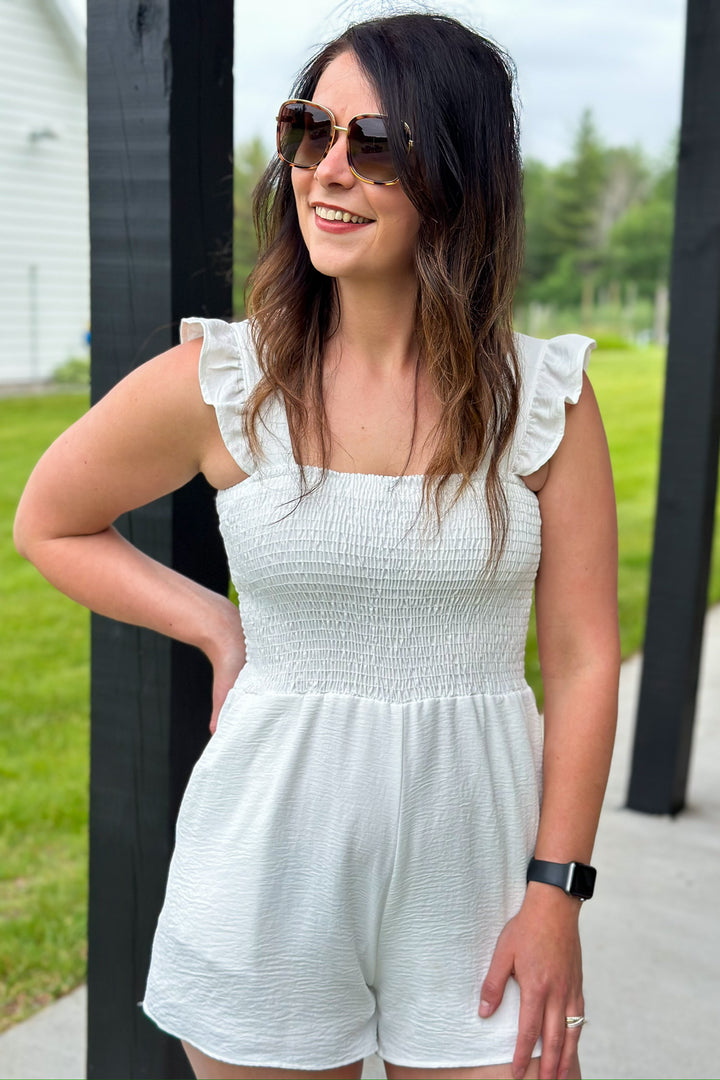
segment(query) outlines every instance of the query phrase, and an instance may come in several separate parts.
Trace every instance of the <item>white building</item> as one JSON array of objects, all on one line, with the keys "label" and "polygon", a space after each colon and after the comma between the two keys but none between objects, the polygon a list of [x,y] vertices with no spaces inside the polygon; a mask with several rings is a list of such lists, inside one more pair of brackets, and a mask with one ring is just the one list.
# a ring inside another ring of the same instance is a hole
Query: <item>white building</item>
[{"label": "white building", "polygon": [[0,325],[3,334],[0,349],[0,383],[14,383],[45,378],[70,357],[87,354],[85,340],[89,325],[89,243],[87,165],[87,118],[84,31],[66,0],[0,0]]}]

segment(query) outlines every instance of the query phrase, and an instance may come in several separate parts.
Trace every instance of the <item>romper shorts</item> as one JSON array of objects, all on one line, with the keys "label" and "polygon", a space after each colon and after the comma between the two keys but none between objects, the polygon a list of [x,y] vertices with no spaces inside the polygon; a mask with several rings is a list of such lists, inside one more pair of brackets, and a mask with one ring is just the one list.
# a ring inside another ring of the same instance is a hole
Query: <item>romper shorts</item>
[{"label": "romper shorts", "polygon": [[[159,1026],[215,1058],[238,1065],[327,1070],[376,1053],[394,1064],[431,1068],[500,1064],[512,1060],[517,1034],[520,989],[511,978],[499,1009],[487,1020],[478,1016],[481,989],[500,930],[523,902],[526,866],[534,848],[539,809],[540,741],[534,697],[529,689],[517,693],[391,703],[335,694],[254,694],[231,690],[215,734],[193,772],[177,824],[177,842],[155,944],[143,1009]],[[512,760],[512,773],[497,766]]]}]

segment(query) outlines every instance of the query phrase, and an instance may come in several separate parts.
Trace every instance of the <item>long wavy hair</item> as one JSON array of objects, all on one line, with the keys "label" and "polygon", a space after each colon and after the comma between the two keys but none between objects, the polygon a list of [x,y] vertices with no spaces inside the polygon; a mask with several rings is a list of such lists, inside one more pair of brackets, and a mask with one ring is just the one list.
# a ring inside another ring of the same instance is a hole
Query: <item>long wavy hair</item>
[{"label": "long wavy hair", "polygon": [[[417,281],[416,332],[421,358],[442,408],[433,456],[424,475],[421,501],[429,515],[432,497],[439,528],[442,492],[454,474],[461,478],[451,502],[457,501],[481,464],[486,464],[485,488],[491,531],[490,563],[497,564],[505,545],[508,526],[507,502],[499,476],[499,463],[513,436],[519,409],[520,374],[512,329],[512,302],[522,261],[523,225],[521,165],[511,59],[495,44],[446,15],[406,14],[355,23],[313,57],[300,73],[291,96],[311,100],[323,71],[339,55],[351,50],[378,95],[381,111],[387,116],[390,144],[401,185],[422,219],[414,252]],[[248,400],[243,419],[245,435],[256,460],[262,453],[256,427],[266,399],[279,394],[284,400],[294,457],[300,467],[302,499],[324,481],[330,458],[330,436],[323,398],[323,356],[326,343],[337,329],[341,315],[335,281],[314,269],[299,228],[289,166],[277,159],[269,165],[254,193],[254,214],[260,253],[248,285],[248,310],[262,376]],[[310,434],[321,449],[321,477],[311,488],[301,465]],[[414,148],[407,152],[403,123],[410,127]]]}]

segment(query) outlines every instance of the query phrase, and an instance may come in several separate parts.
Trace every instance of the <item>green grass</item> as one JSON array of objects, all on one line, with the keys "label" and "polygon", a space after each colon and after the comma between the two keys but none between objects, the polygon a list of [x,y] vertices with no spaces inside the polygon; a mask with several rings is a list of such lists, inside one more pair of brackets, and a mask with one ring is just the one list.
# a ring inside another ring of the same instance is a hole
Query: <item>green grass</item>
[{"label": "green grass", "polygon": [[[86,408],[86,398],[81,394],[0,401],[0,717],[0,1030],[83,981],[85,970],[88,744],[88,615],[55,591],[12,549],[10,530],[15,506],[26,477],[44,448]],[[623,655],[628,656],[642,645],[657,479],[665,354],[659,348],[640,349],[596,351],[591,358],[590,374],[602,411],[610,445],[617,493],[620,537],[620,615]],[[541,692],[533,632],[528,645],[528,678],[540,698]],[[709,599],[720,600],[720,559],[714,558]],[[715,554],[720,550],[720,528],[716,529]]]},{"label": "green grass", "polygon": [[[653,536],[658,477],[666,350],[653,346],[642,348],[597,350],[592,353],[588,372],[599,403],[609,443],[614,477],[618,514],[619,548],[619,614],[622,654],[625,659],[642,647],[650,576],[650,559]],[[708,603],[720,602],[720,497],[717,502],[713,553]],[[527,657],[527,677],[542,704],[542,693],[533,620],[531,620]]]},{"label": "green grass", "polygon": [[650,571],[649,558],[652,542],[659,465],[660,431],[664,376],[664,350],[650,346],[645,349],[600,352],[592,354],[589,372],[601,410],[610,448],[618,511],[619,547],[619,615],[623,656],[627,656],[641,647]]},{"label": "green grass", "polygon": [[85,970],[88,752],[88,613],[54,591],[14,550],[11,540],[11,523],[20,491],[37,458],[54,437],[85,410],[87,399],[83,393],[0,401],[0,712],[0,1031],[83,981]]},{"label": "green grass", "polygon": [[[658,477],[664,382],[664,351],[655,346],[642,349],[603,352],[599,350],[592,355],[589,373],[601,408],[610,447],[618,509],[619,537],[619,609],[623,656],[627,656],[641,648],[644,635],[644,624],[650,575],[650,555],[652,547]],[[720,497],[716,503],[715,531],[708,597],[709,604],[720,600]]]}]

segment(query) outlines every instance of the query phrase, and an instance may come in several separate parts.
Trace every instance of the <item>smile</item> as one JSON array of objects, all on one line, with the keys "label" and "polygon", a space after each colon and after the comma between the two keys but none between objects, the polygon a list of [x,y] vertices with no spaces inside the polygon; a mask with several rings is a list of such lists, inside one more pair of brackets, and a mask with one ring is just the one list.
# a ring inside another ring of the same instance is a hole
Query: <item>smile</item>
[{"label": "smile", "polygon": [[356,215],[352,215],[346,211],[337,210],[318,205],[314,208],[316,216],[328,221],[341,221],[345,223],[364,224],[369,224],[372,220]]}]

